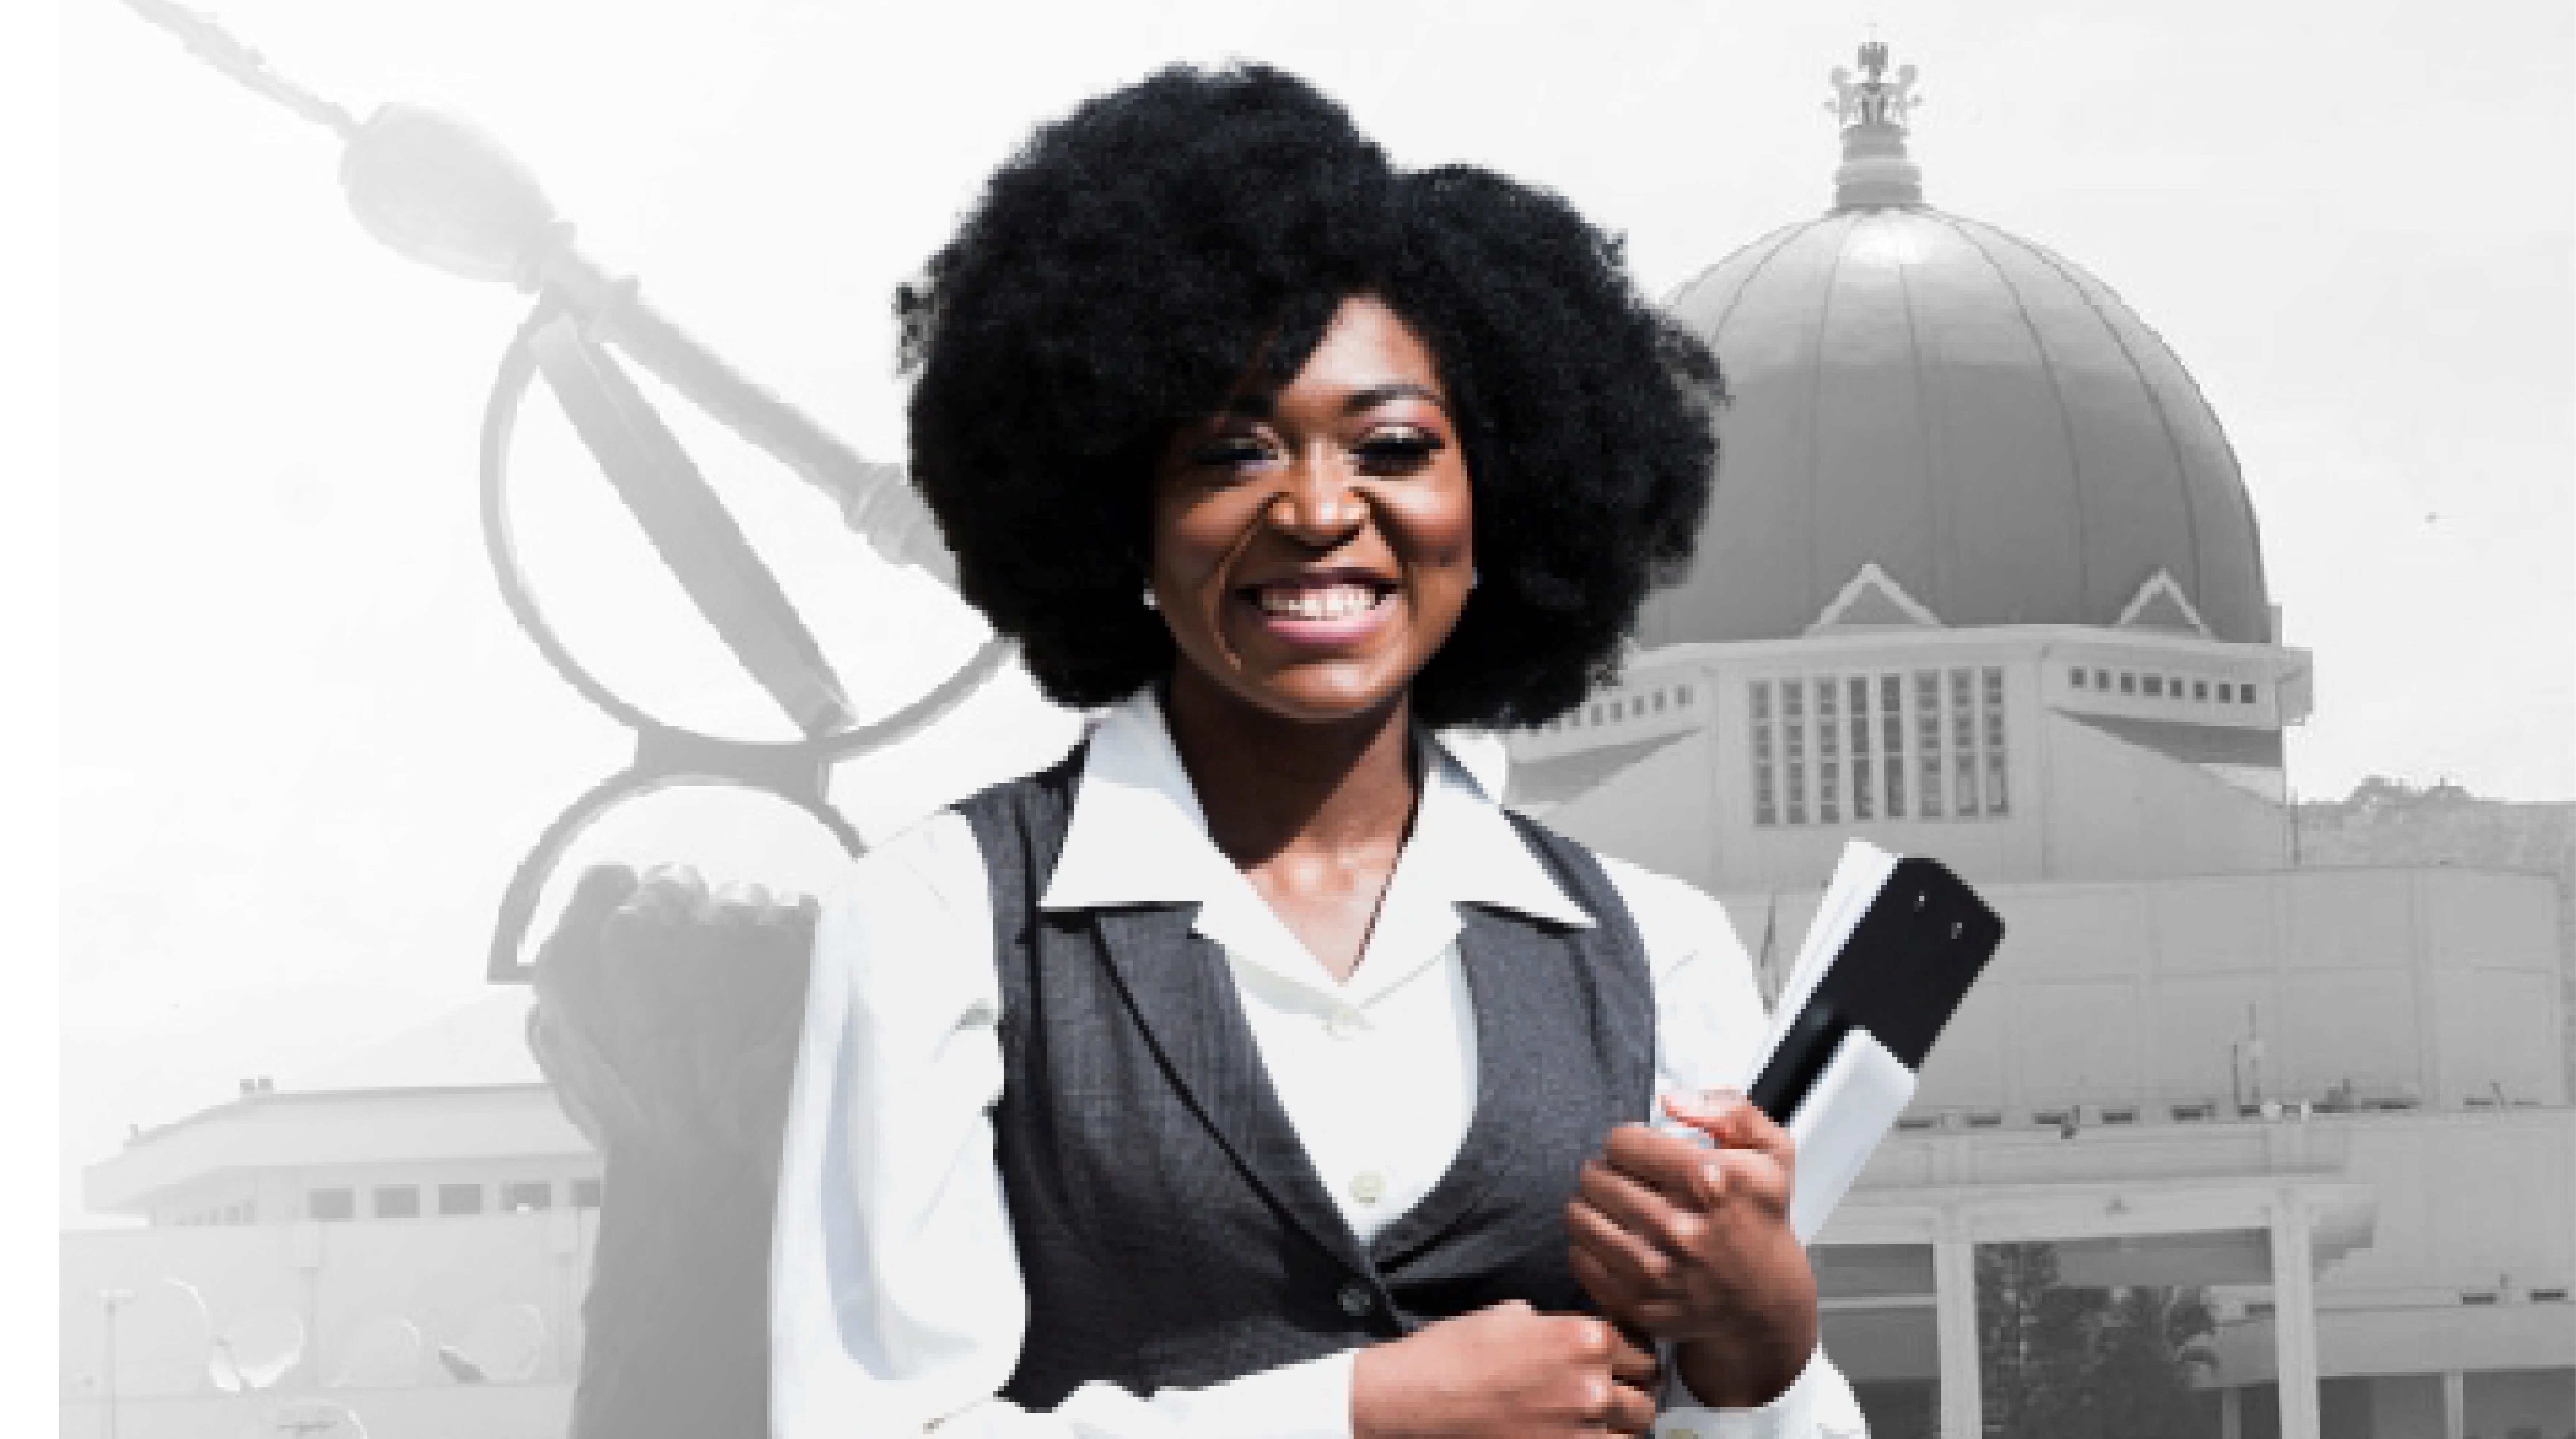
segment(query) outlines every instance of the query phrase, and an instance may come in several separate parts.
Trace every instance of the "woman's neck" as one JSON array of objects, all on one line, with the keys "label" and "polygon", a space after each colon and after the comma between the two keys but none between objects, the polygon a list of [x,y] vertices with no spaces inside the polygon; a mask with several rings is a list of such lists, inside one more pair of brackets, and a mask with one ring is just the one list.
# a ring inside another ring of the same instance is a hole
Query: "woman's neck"
[{"label": "woman's neck", "polygon": [[1259,709],[1183,668],[1162,692],[1165,720],[1217,847],[1242,870],[1262,869],[1285,856],[1342,857],[1376,854],[1392,859],[1410,828],[1419,786],[1406,696],[1367,713],[1330,721],[1300,721]]}]

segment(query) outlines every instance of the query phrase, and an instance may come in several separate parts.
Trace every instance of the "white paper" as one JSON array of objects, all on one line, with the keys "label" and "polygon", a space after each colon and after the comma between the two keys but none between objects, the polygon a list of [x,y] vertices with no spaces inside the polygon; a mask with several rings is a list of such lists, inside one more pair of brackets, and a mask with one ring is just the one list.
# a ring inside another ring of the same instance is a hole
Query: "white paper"
[{"label": "white paper", "polygon": [[1789,1027],[1811,998],[1826,971],[1893,872],[1900,857],[1858,838],[1848,840],[1800,946],[1781,996],[1773,1006],[1769,1033],[1748,1070],[1740,1078],[1736,1087],[1748,1090],[1779,1045]]}]

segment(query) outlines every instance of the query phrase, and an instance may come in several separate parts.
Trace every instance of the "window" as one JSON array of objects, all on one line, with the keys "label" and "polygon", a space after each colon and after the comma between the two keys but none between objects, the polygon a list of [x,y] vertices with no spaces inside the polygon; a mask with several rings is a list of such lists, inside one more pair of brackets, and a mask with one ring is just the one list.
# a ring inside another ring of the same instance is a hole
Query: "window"
[{"label": "window", "polygon": [[2196,702],[2205,702],[2208,697],[2208,683],[2204,680],[2195,680],[2192,684],[2192,691],[2191,698]]},{"label": "window", "polygon": [[1612,700],[1608,707],[1608,718],[1613,721],[1624,719],[1624,706],[1622,701]]},{"label": "window", "polygon": [[2255,686],[2249,683],[2239,685],[2239,697],[2241,703],[2252,704],[2256,702]]},{"label": "window", "polygon": [[2155,675],[2149,675],[2144,678],[2144,693],[2151,697],[2160,697],[2163,692],[2163,677]]},{"label": "window", "polygon": [[421,1199],[418,1187],[411,1185],[377,1186],[373,1192],[373,1214],[380,1219],[407,1219],[420,1217]]},{"label": "window", "polygon": [[2119,676],[2119,691],[2124,694],[2134,693],[2136,689],[2136,677],[2133,673],[2124,671]]},{"label": "window", "polygon": [[601,1207],[604,1191],[604,1181],[598,1177],[576,1177],[570,1183],[570,1201],[573,1207],[579,1209],[597,1209]]},{"label": "window", "polygon": [[1676,703],[1684,708],[1692,704],[1693,694],[1693,687],[1689,685],[1681,685],[1676,692]]},{"label": "window", "polygon": [[1752,734],[1753,746],[1752,765],[1755,794],[1755,823],[1767,827],[1778,822],[1773,781],[1774,743],[1771,703],[1772,684],[1768,681],[1757,681],[1751,686]]},{"label": "window", "polygon": [[2070,682],[2074,688],[2086,688],[2087,671],[2081,666],[2070,669]]},{"label": "window", "polygon": [[549,1209],[552,1203],[552,1186],[548,1180],[506,1182],[500,1188],[500,1208],[505,1212],[519,1212]]},{"label": "window", "polygon": [[347,1221],[355,1218],[355,1198],[353,1189],[343,1187],[311,1189],[307,1194],[306,1213],[308,1218],[319,1221]]},{"label": "window", "polygon": [[484,1188],[478,1183],[445,1183],[437,1186],[437,1207],[439,1215],[448,1216],[473,1215],[482,1213],[484,1209]]},{"label": "window", "polygon": [[1985,665],[1856,676],[1789,678],[1749,682],[1747,700],[1751,721],[1750,761],[1755,823],[1763,826],[1905,818],[1912,787],[1915,818],[1938,819],[1946,808],[1959,820],[2006,813],[2008,772],[2005,668]]}]

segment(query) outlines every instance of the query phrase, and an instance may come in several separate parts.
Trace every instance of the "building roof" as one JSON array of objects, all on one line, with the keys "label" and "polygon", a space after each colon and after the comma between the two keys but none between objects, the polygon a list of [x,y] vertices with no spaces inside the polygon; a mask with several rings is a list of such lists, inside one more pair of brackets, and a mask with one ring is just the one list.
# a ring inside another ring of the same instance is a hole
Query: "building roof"
[{"label": "building roof", "polygon": [[1948,627],[2013,624],[2114,625],[2160,572],[2216,640],[2273,642],[2254,513],[2220,422],[2175,354],[2105,284],[2068,260],[1996,227],[1923,204],[1919,172],[1903,150],[1906,71],[1886,82],[1883,50],[1868,82],[1836,72],[1847,125],[1835,208],[1822,217],[1781,227],[1724,259],[1675,293],[1669,311],[1716,350],[1735,400],[1721,415],[1719,481],[1690,578],[1651,602],[1640,636],[1647,645],[1788,638],[1805,632],[1864,567],[1873,564]]},{"label": "building roof", "polygon": [[422,1026],[314,1070],[291,1077],[283,1087],[290,1092],[360,1091],[540,1084],[545,1082],[526,1041],[525,1027],[535,994],[526,986],[513,986],[484,996]]}]

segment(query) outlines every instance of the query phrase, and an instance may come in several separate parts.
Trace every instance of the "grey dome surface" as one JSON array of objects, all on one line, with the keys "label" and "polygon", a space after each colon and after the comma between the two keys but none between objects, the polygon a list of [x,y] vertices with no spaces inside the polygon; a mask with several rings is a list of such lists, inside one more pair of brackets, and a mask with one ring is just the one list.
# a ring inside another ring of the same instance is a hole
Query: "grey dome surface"
[{"label": "grey dome surface", "polygon": [[1850,207],[1778,230],[1729,256],[1675,293],[1668,310],[1716,349],[1735,400],[1721,415],[1718,484],[1689,578],[1651,600],[1639,636],[1646,645],[1790,638],[1806,630],[1864,564],[1874,563],[1947,625],[2112,625],[2157,570],[2168,572],[2216,639],[2260,643],[2272,639],[2255,519],[2235,457],[2211,408],[2171,349],[2100,281],[2049,251],[1985,224],[1907,203]]}]

